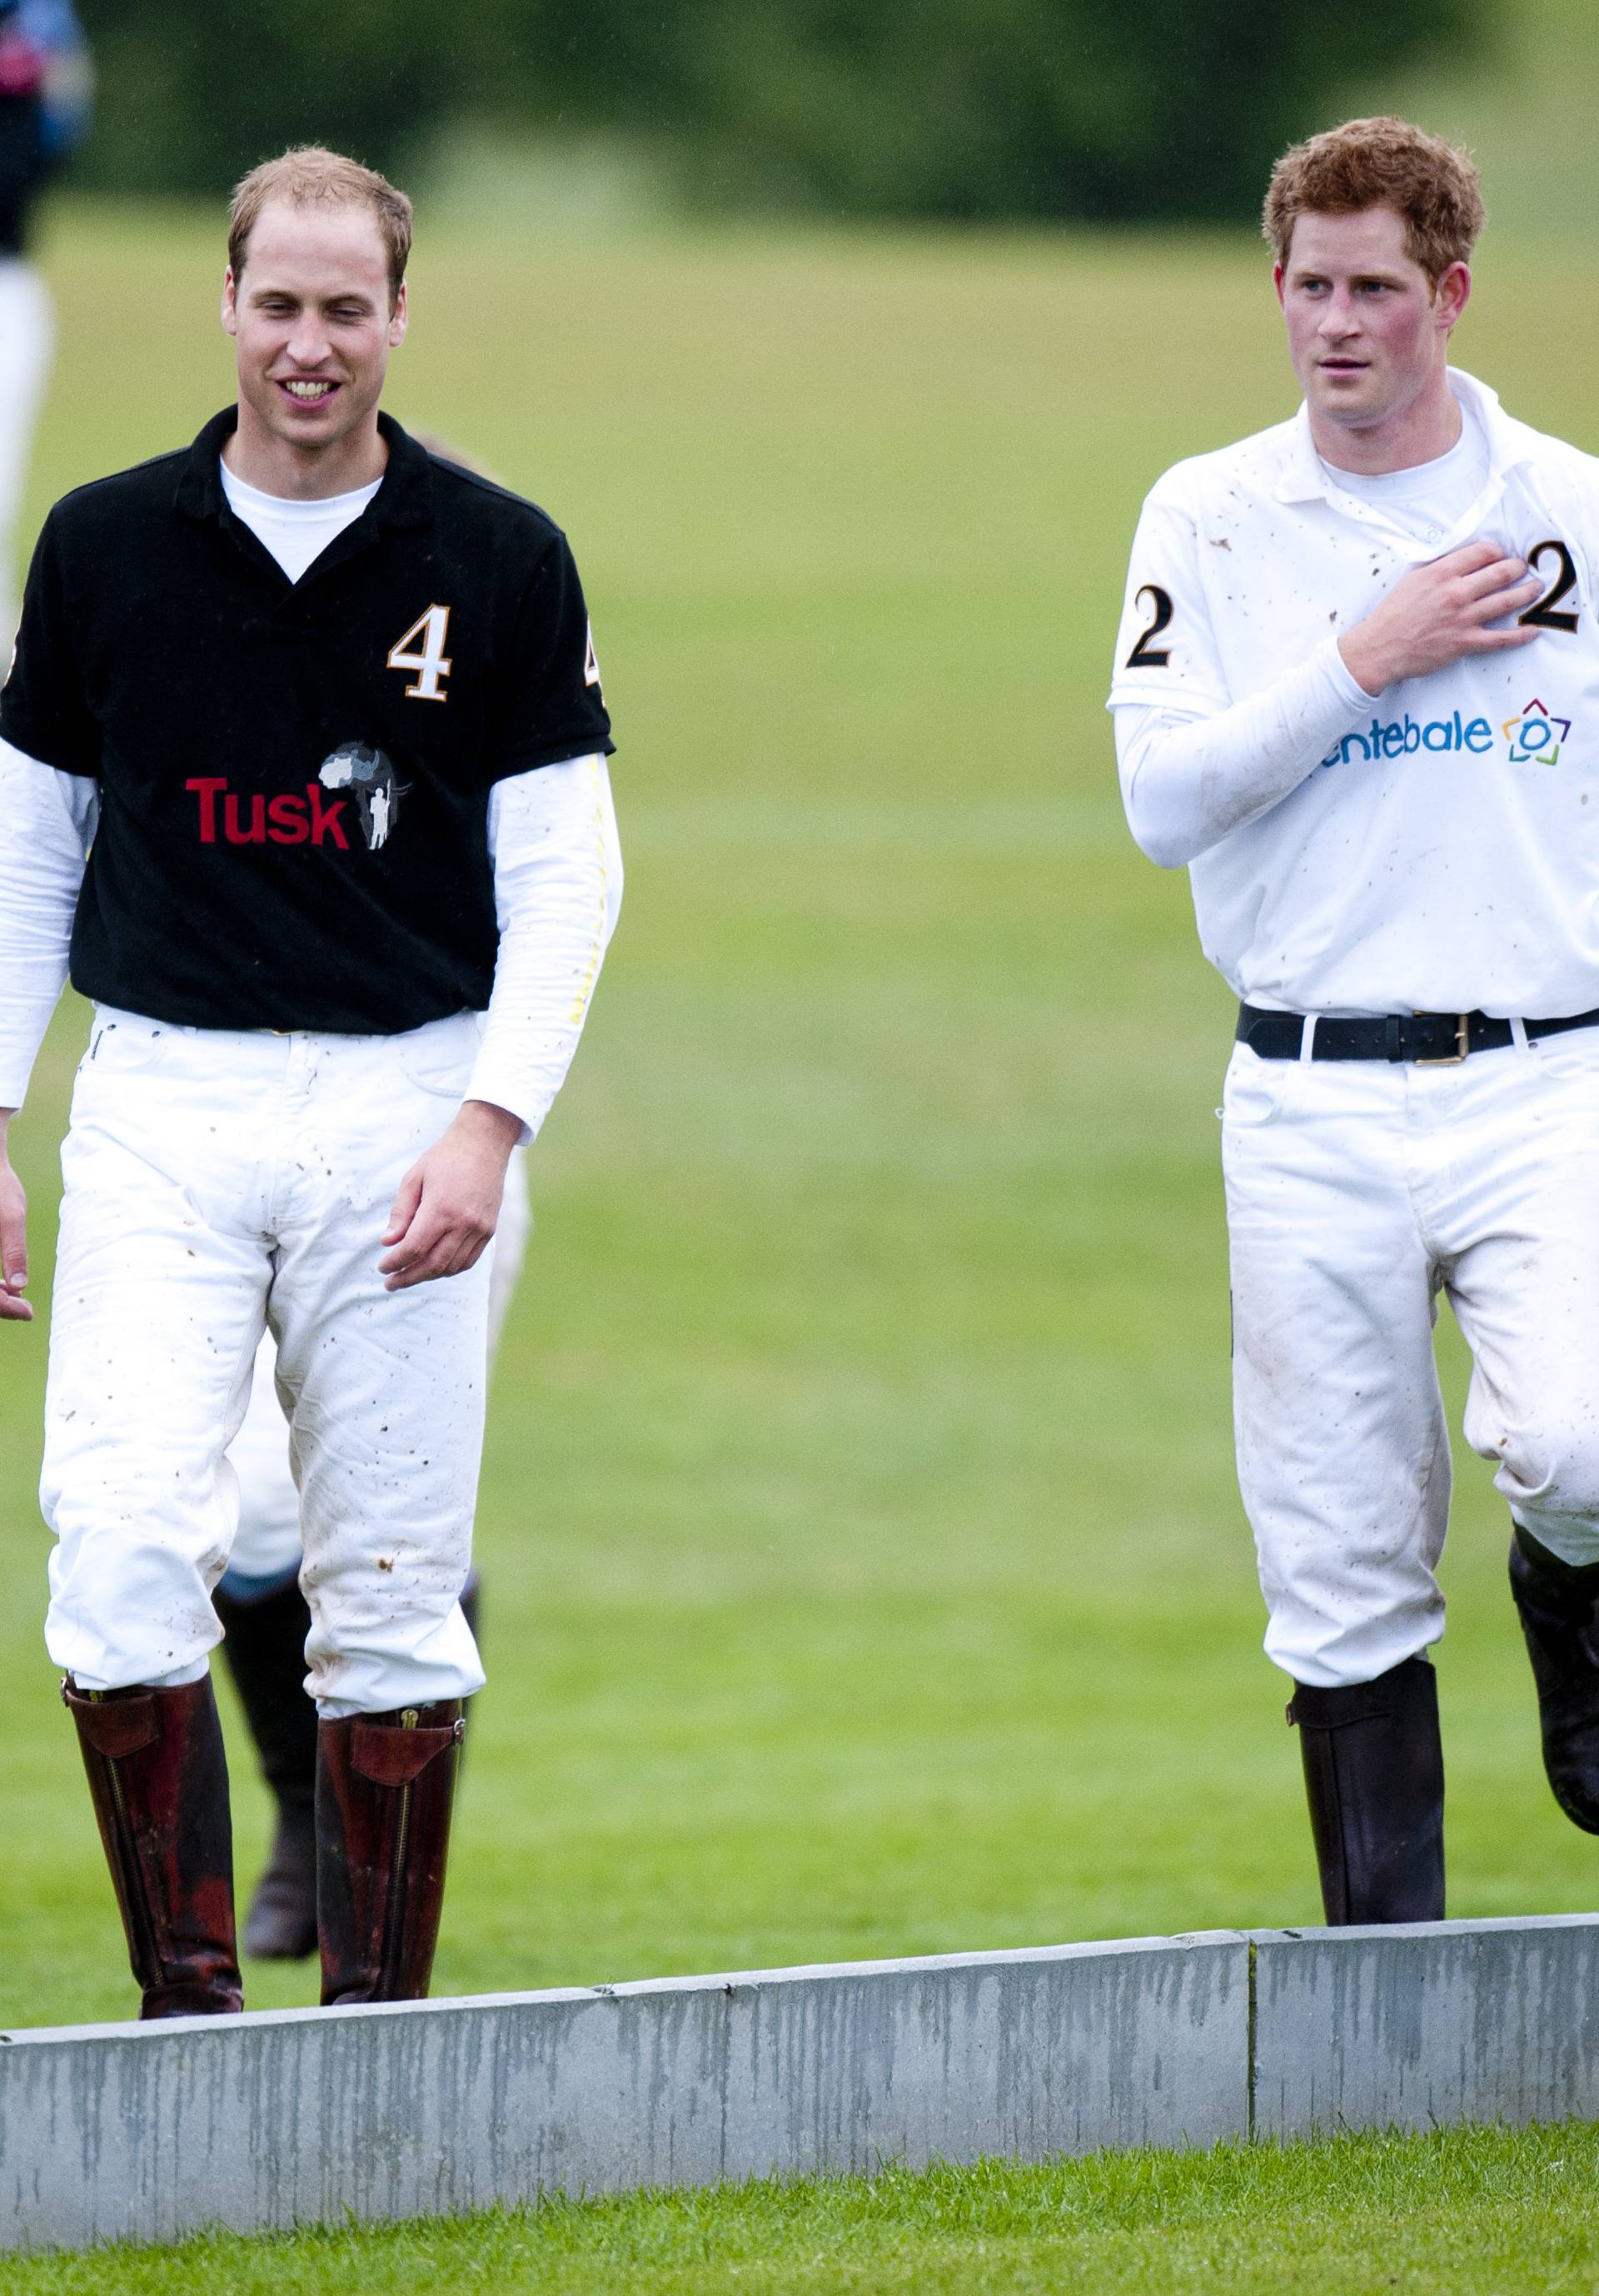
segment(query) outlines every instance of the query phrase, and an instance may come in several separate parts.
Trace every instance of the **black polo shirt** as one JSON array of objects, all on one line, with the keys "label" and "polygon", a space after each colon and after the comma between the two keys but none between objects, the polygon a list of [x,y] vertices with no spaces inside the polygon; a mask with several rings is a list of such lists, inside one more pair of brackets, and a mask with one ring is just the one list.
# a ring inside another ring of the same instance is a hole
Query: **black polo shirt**
[{"label": "black polo shirt", "polygon": [[75,490],[51,511],[32,559],[13,668],[0,696],[0,735],[37,761],[99,781],[101,816],[73,925],[71,979],[86,996],[172,1022],[217,1028],[397,1032],[488,1001],[498,937],[486,821],[491,785],[506,775],[612,747],[576,568],[562,533],[534,505],[427,452],[387,416],[379,419],[390,457],[379,493],[295,585],[226,504],[218,455],[237,419],[231,408],[209,423],[192,447]]}]

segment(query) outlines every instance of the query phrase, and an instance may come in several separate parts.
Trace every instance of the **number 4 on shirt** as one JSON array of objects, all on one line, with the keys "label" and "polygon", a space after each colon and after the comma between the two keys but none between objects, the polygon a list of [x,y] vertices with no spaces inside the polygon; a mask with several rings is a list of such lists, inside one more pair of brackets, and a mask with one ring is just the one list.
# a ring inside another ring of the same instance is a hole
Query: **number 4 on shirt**
[{"label": "number 4 on shirt", "polygon": [[444,653],[451,610],[447,605],[432,604],[397,640],[386,658],[389,668],[417,673],[416,681],[405,688],[406,696],[445,703],[449,697],[441,689],[441,682],[451,672],[452,663]]}]

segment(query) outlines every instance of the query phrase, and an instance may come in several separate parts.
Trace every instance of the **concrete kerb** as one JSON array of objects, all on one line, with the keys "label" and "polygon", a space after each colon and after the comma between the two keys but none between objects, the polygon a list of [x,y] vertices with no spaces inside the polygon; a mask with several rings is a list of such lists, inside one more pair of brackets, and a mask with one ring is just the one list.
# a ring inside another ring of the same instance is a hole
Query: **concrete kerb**
[{"label": "concrete kerb", "polygon": [[0,2043],[0,2248],[79,2247],[114,2238],[164,2243],[213,2225],[242,2231],[463,2211],[538,2198],[996,2155],[1013,2159],[1464,2119],[1526,2121],[1599,2111],[1599,1916],[1352,1931],[1232,1932],[777,1971],[369,2008],[14,2032]]},{"label": "concrete kerb", "polygon": [[1528,2123],[1599,2116],[1599,1917],[1575,1915],[1259,1934],[1255,1936],[1253,2128],[1261,2137],[1296,2137],[1348,2128],[1390,2126],[1412,2129],[1462,2121]]},{"label": "concrete kerb", "polygon": [[1227,1935],[806,1969],[417,2005],[16,2034],[0,2051],[0,2243],[77,2246],[113,2237],[166,2242],[209,2224],[246,2229],[458,2211],[558,2192],[574,2194],[996,2153],[1028,2159],[1111,2144],[1209,2143],[1245,2128],[1249,1950]]}]

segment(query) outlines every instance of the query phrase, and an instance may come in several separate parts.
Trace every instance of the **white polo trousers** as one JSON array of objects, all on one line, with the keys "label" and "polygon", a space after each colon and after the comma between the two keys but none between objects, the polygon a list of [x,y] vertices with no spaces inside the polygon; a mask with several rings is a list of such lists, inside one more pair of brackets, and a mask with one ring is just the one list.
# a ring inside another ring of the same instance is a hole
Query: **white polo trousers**
[{"label": "white polo trousers", "polygon": [[479,1017],[467,1013],[398,1037],[201,1031],[101,1009],[78,1075],[65,1147],[60,1251],[53,1291],[42,1504],[56,1536],[45,1639],[53,1660],[88,1687],[118,1687],[196,1672],[221,1635],[209,1595],[226,1563],[237,1521],[237,1479],[224,1456],[242,1419],[263,1329],[277,1340],[277,1374],[289,1398],[306,1554],[302,1581],[312,1613],[308,1685],[325,1713],[372,1711],[472,1694],[485,1678],[457,1600],[468,1572],[484,1413],[488,1255],[465,1274],[390,1294],[376,1270],[392,1197],[406,1168],[444,1132],[465,1089],[479,1042]]},{"label": "white polo trousers", "polygon": [[54,346],[54,316],[50,292],[41,274],[21,258],[0,258],[0,662],[9,658],[20,605],[15,591],[14,550],[34,433],[52,364]]},{"label": "white polo trousers", "polygon": [[[239,1482],[239,1514],[228,1568],[255,1579],[278,1578],[299,1564],[302,1554],[299,1495],[293,1479],[289,1431],[285,1423],[291,1404],[277,1391],[275,1341],[270,1330],[263,1333],[255,1363],[250,1398],[243,1422],[226,1455]],[[512,1153],[500,1218],[491,1248],[487,1345],[490,1367],[524,1261],[533,1223],[528,1193],[527,1152],[521,1147]]]},{"label": "white polo trousers", "polygon": [[1550,1548],[1574,1562],[1599,1560],[1599,1029],[1473,1055],[1457,1066],[1264,1060],[1237,1046],[1228,1070],[1222,1117],[1233,1287],[1235,1428],[1241,1488],[1257,1543],[1270,1658],[1301,1683],[1327,1687],[1367,1682],[1440,1638],[1445,1608],[1434,1572],[1444,1543],[1451,1483],[1449,1450],[1431,1340],[1439,1292],[1447,1293],[1474,1359],[1464,1429],[1518,1520]]}]

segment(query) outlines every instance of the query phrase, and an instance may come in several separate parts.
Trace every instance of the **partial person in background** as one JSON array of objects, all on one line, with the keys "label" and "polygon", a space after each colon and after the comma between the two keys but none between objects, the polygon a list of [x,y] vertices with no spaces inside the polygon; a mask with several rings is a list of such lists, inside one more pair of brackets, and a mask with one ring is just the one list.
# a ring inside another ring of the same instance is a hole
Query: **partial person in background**
[{"label": "partial person in background", "polygon": [[[276,1342],[269,1330],[260,1341],[245,1419],[226,1456],[239,1480],[239,1525],[226,1570],[212,1595],[213,1605],[226,1633],[224,1652],[275,1810],[274,1840],[244,1923],[244,1948],[258,1959],[302,1959],[316,1950],[315,1789],[317,1739],[316,1706],[306,1690],[306,1644],[312,1617],[299,1582],[305,1551],[284,1403],[276,1385]],[[523,1266],[532,1227],[526,1147],[512,1151],[494,1247],[488,1304],[488,1357],[491,1366]],[[494,472],[435,433],[419,430],[416,440],[430,455],[499,485]],[[473,1567],[460,1603],[475,1638],[480,1631],[480,1573]],[[606,937],[614,927],[620,884],[613,873]]]},{"label": "partial person in background", "polygon": [[15,530],[24,493],[32,440],[53,352],[53,314],[46,284],[25,256],[38,190],[53,168],[81,139],[87,127],[90,85],[89,55],[70,0],[0,0],[0,648],[8,652],[19,612],[14,583]]}]

